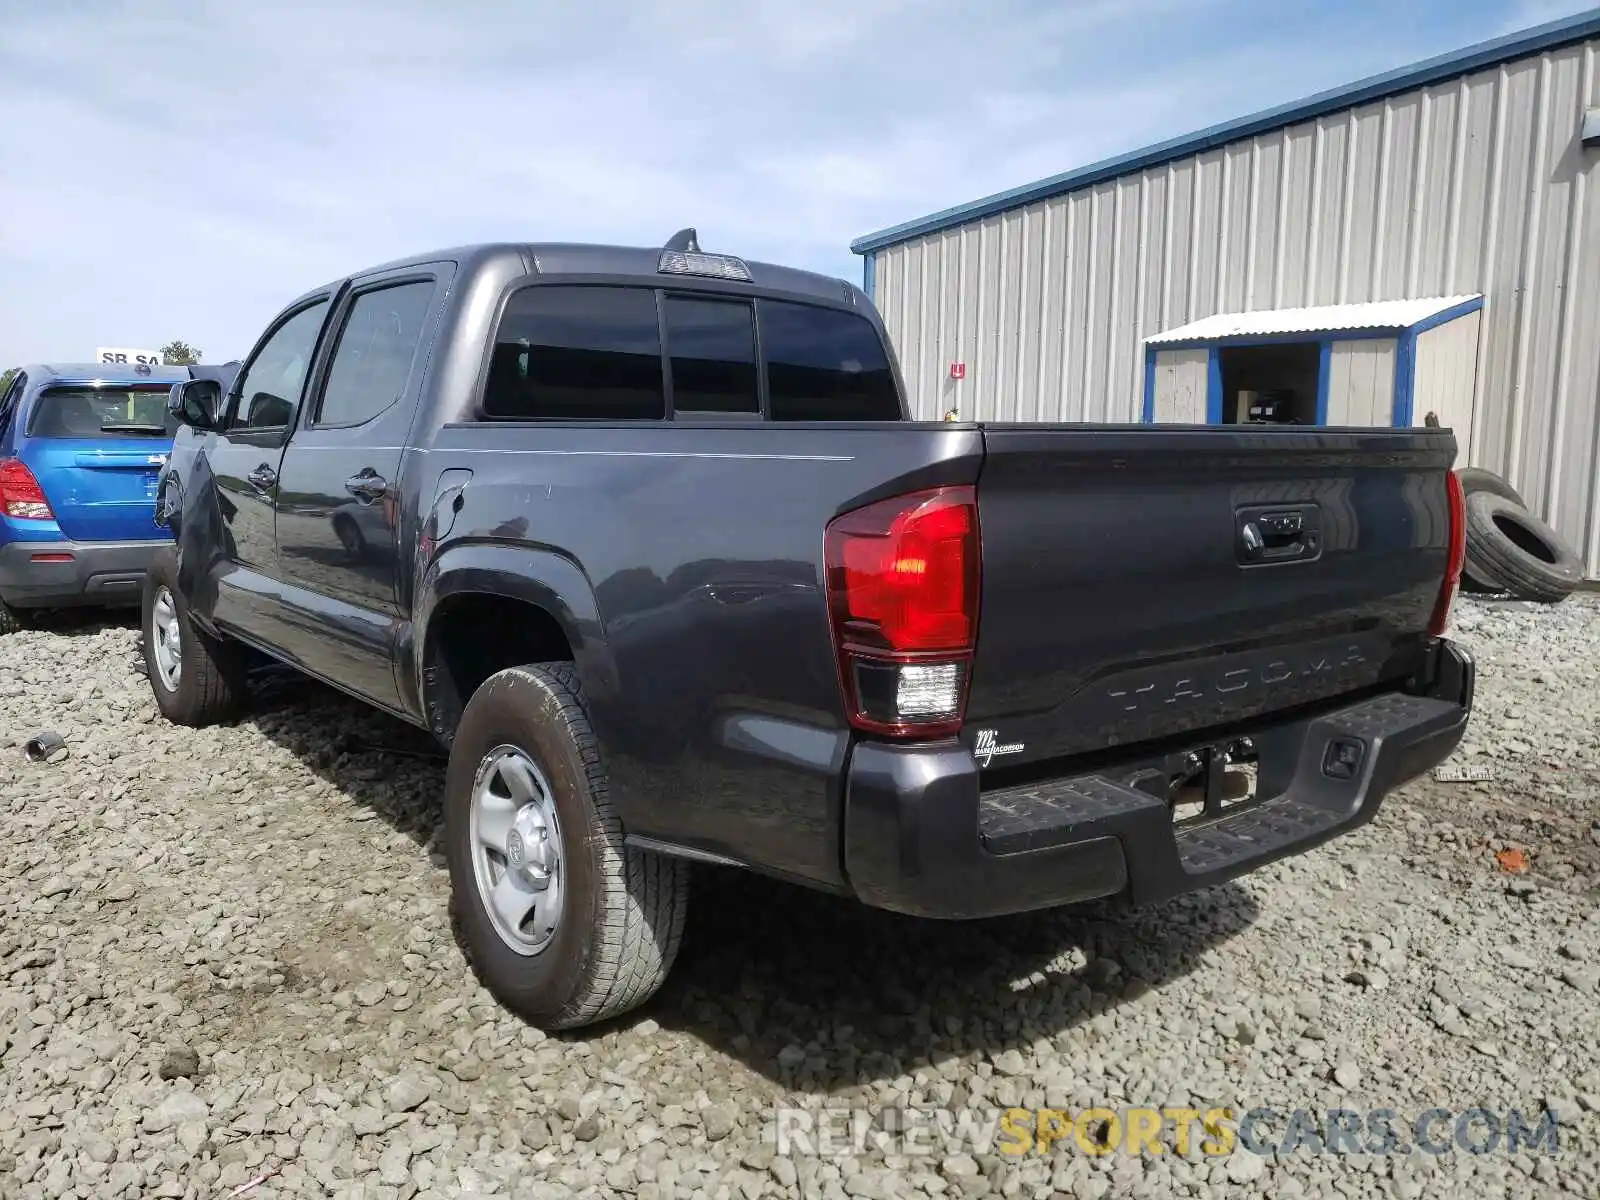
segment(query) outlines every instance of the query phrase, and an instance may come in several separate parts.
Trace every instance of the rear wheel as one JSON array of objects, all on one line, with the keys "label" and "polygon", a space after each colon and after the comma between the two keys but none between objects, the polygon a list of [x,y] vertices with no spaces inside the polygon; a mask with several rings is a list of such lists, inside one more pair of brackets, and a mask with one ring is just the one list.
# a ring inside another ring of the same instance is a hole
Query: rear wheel
[{"label": "rear wheel", "polygon": [[20,631],[24,627],[19,614],[14,610],[0,601],[0,636]]},{"label": "rear wheel", "polygon": [[210,637],[194,625],[187,603],[177,587],[175,563],[171,555],[162,556],[150,567],[145,579],[142,597],[142,625],[145,666],[158,707],[168,720],[179,725],[204,726],[224,720],[235,713],[245,693],[244,659],[239,646]]},{"label": "rear wheel", "polygon": [[582,702],[576,671],[570,663],[549,663],[501,670],[482,685],[467,704],[452,745],[445,795],[445,833],[455,912],[474,970],[485,986],[510,1010],[546,1031],[578,1027],[618,1015],[646,1001],[663,982],[678,951],[684,920],[688,869],[680,862],[624,846],[621,824],[611,804],[607,778]]}]

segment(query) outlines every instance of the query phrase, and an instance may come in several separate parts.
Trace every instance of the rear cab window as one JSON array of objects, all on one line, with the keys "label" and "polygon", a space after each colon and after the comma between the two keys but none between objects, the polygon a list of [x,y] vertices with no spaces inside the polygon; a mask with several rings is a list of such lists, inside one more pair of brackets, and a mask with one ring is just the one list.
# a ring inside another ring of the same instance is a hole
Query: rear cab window
[{"label": "rear cab window", "polygon": [[526,287],[511,295],[497,331],[482,407],[484,417],[503,420],[607,420],[658,421],[679,417],[767,419],[775,421],[897,421],[902,415],[900,395],[883,339],[872,323],[857,313],[806,302],[687,292],[679,289],[599,284],[544,284]]},{"label": "rear cab window", "polygon": [[99,387],[66,385],[45,388],[34,398],[25,433],[31,438],[92,440],[171,438],[177,430],[177,421],[167,410],[168,386],[153,385],[104,386]]}]

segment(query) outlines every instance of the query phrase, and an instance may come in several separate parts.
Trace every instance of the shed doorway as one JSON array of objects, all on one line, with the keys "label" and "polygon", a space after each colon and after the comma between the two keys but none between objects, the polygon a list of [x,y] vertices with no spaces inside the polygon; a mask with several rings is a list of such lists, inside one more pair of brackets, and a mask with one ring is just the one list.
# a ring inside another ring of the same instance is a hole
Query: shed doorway
[{"label": "shed doorway", "polygon": [[1320,342],[1225,346],[1219,347],[1223,400],[1221,419],[1224,424],[1257,422],[1310,425],[1319,423],[1318,403],[1321,354]]}]

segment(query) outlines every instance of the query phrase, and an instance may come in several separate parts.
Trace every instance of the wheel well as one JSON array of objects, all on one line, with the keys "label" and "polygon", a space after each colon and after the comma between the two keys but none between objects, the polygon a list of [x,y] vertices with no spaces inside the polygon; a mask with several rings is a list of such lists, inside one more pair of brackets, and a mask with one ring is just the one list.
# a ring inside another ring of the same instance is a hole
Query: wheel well
[{"label": "wheel well", "polygon": [[424,703],[433,732],[448,743],[471,696],[493,673],[508,667],[537,662],[572,661],[574,657],[569,640],[559,622],[548,611],[532,603],[493,594],[469,593],[450,597],[442,603],[429,622],[423,661]]}]

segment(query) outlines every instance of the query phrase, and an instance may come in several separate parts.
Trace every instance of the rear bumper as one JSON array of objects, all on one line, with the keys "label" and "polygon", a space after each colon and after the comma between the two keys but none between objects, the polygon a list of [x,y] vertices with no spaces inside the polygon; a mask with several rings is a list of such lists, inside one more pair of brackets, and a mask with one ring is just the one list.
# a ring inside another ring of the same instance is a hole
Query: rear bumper
[{"label": "rear bumper", "polygon": [[[0,545],[0,601],[17,608],[87,605],[119,606],[138,603],[143,576],[154,556],[171,543],[163,539],[129,542],[16,541]],[[39,556],[72,556],[61,561],[39,561]]]},{"label": "rear bumper", "polygon": [[[861,900],[877,907],[938,919],[988,917],[1113,896],[1144,904],[1220,883],[1317,845],[1371,820],[1388,792],[1436,766],[1458,746],[1470,715],[1475,671],[1469,654],[1451,642],[1439,641],[1415,692],[1392,692],[1329,711],[1248,730],[1261,753],[1262,799],[1201,825],[1175,826],[1165,797],[1139,788],[1136,781],[1150,763],[1132,761],[1102,767],[1091,774],[984,792],[970,751],[953,742],[934,747],[864,743],[854,748],[848,773],[845,818],[845,866],[850,885]],[[1358,747],[1355,767],[1330,762],[1331,747]]]}]

